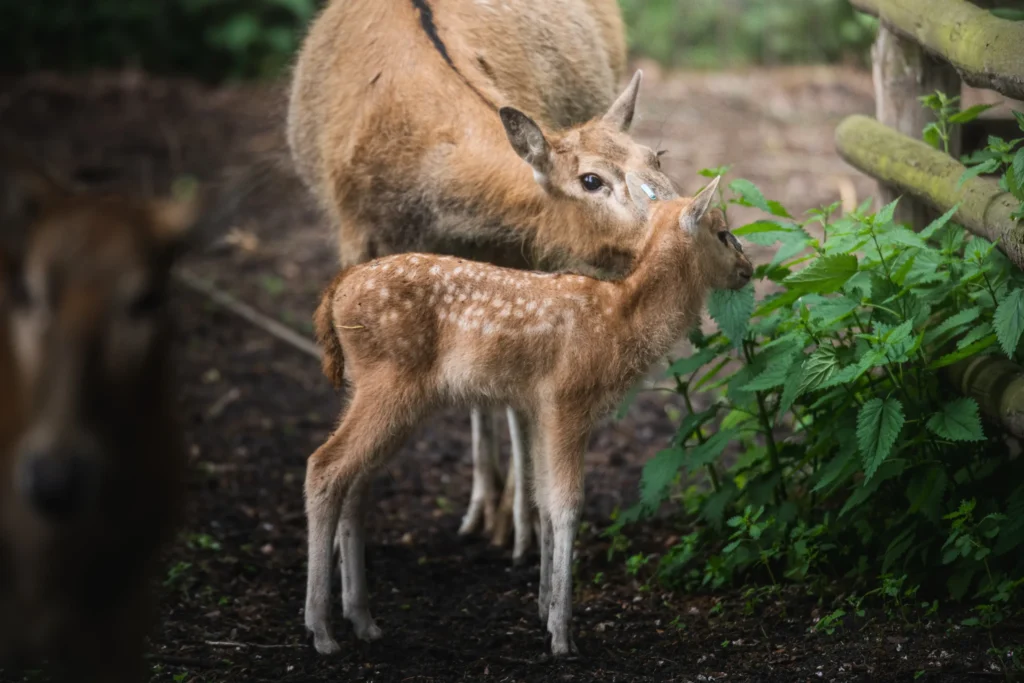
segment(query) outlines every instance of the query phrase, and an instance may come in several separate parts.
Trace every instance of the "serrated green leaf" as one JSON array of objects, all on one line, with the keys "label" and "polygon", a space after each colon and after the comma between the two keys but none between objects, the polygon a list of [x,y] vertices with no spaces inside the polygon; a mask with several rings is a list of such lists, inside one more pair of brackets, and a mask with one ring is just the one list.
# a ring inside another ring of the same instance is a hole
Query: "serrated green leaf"
[{"label": "serrated green leaf", "polygon": [[696,429],[715,417],[718,412],[717,406],[713,406],[706,410],[688,414],[681,422],[677,429],[676,440],[678,445],[683,443],[690,438]]},{"label": "serrated green leaf", "polygon": [[[1018,189],[1024,185],[1024,147],[1021,147],[1016,153],[1013,159],[1012,166],[1016,179],[1018,187]],[[1017,192],[1010,191],[1017,197]]]},{"label": "serrated green leaf", "polygon": [[812,319],[820,321],[826,325],[847,315],[856,309],[859,305],[859,301],[854,300],[844,296],[836,297],[825,299],[818,303],[808,306]]},{"label": "serrated green leaf", "polygon": [[769,246],[792,235],[794,231],[794,226],[790,224],[784,224],[777,221],[767,220],[762,220],[739,227],[731,232],[738,237],[743,237],[748,241],[763,246]]},{"label": "serrated green leaf", "polygon": [[935,233],[946,225],[953,217],[959,208],[959,202],[939,217],[938,217],[917,234],[922,238],[927,240],[934,236]]},{"label": "serrated green leaf", "polygon": [[714,290],[709,297],[707,306],[709,313],[722,331],[736,347],[740,345],[747,331],[754,309],[754,289],[751,283],[739,290]]},{"label": "serrated green leaf", "polygon": [[942,149],[942,143],[941,132],[938,126],[935,122],[929,122],[922,131],[923,140],[932,147],[936,149]]},{"label": "serrated green leaf", "polygon": [[983,174],[992,173],[998,170],[1000,166],[999,162],[994,159],[990,159],[967,169],[961,176],[956,185],[956,189],[960,189],[966,181],[979,175]]},{"label": "serrated green leaf", "polygon": [[978,307],[972,307],[963,310],[955,314],[933,328],[928,330],[925,339],[927,344],[931,344],[940,339],[945,335],[951,333],[954,335],[960,332],[959,327],[970,323],[977,319],[981,314],[981,309]]},{"label": "serrated green leaf", "polygon": [[979,441],[984,440],[978,405],[973,398],[964,397],[944,404],[939,411],[931,416],[926,424],[927,428],[939,437],[953,441]]},{"label": "serrated green leaf", "polygon": [[741,204],[758,208],[767,213],[778,216],[789,218],[789,214],[785,210],[778,202],[768,202],[758,187],[748,180],[744,179],[737,179],[730,183],[729,189],[741,196],[740,202]]},{"label": "serrated green leaf", "polygon": [[851,295],[856,292],[860,293],[861,298],[870,298],[872,294],[871,273],[868,271],[860,271],[847,280],[842,289],[847,295]]},{"label": "serrated green leaf", "polygon": [[804,363],[801,382],[797,391],[797,395],[814,390],[837,371],[839,366],[835,349],[830,346],[821,346],[812,353]]},{"label": "serrated green leaf", "polygon": [[880,209],[875,216],[875,223],[878,225],[883,225],[892,222],[896,208],[900,200],[901,199],[897,198]]},{"label": "serrated green leaf", "polygon": [[641,494],[641,504],[650,511],[656,510],[664,500],[666,491],[673,482],[676,475],[683,463],[684,451],[678,447],[661,450],[644,465],[640,484]]},{"label": "serrated green leaf", "polygon": [[798,352],[799,348],[794,346],[788,349],[783,349],[781,353],[774,354],[766,361],[767,367],[741,388],[747,392],[767,390],[784,384]]},{"label": "serrated green leaf", "polygon": [[885,232],[881,241],[886,244],[897,244],[910,247],[924,248],[926,245],[925,241],[917,234],[900,226],[894,228]]},{"label": "serrated green leaf", "polygon": [[995,106],[994,104],[977,104],[954,114],[949,117],[949,123],[962,124],[972,121],[985,111]]},{"label": "serrated green leaf", "polygon": [[1024,333],[1024,288],[1013,291],[1000,302],[996,310],[993,322],[1000,345],[1006,355],[1012,359],[1015,352],[1022,333]]},{"label": "serrated green leaf", "polygon": [[791,366],[788,376],[784,385],[776,416],[777,421],[788,412],[799,395],[799,391],[803,375],[804,362],[802,359]]},{"label": "serrated green leaf", "polygon": [[997,335],[991,334],[982,339],[962,348],[955,352],[945,355],[929,364],[927,368],[932,370],[942,368],[974,355],[987,348],[997,343]]},{"label": "serrated green leaf", "polygon": [[729,444],[738,436],[738,431],[731,429],[722,429],[707,439],[704,443],[688,448],[684,456],[684,465],[689,472],[694,472],[718,459]]},{"label": "serrated green leaf", "polygon": [[837,254],[818,258],[807,267],[789,276],[784,282],[790,289],[798,289],[802,291],[823,294],[835,291],[842,287],[847,281],[857,273],[858,267],[856,256],[848,254]]},{"label": "serrated green leaf", "polygon": [[968,331],[957,343],[957,348],[962,349],[988,336],[993,334],[993,329],[990,323],[986,322],[981,322]]},{"label": "serrated green leaf", "polygon": [[857,426],[857,436],[864,467],[866,480],[870,480],[880,466],[889,456],[905,421],[902,404],[898,399],[892,398],[883,399],[873,398],[862,405],[858,413]]},{"label": "serrated green leaf", "polygon": [[716,349],[712,348],[706,348],[696,352],[685,358],[678,359],[669,366],[665,374],[666,377],[688,375],[696,371],[715,358],[718,354]]},{"label": "serrated green leaf", "polygon": [[849,497],[838,515],[840,519],[851,511],[870,499],[885,481],[900,476],[906,469],[906,460],[899,458],[891,458],[880,465],[874,477],[870,479],[866,479],[858,486],[854,488],[853,492]]},{"label": "serrated green leaf", "polygon": [[853,475],[859,468],[859,462],[857,458],[856,438],[854,433],[847,429],[842,435],[836,435],[846,438],[837,438],[839,445],[839,452],[825,465],[819,471],[818,480],[813,488],[813,492],[820,492],[835,488],[841,485]]}]

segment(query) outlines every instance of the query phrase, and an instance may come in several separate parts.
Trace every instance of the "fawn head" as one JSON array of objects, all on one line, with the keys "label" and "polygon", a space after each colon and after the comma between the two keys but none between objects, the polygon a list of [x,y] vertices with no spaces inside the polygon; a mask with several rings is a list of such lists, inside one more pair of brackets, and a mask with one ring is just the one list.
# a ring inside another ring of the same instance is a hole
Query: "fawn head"
[{"label": "fawn head", "polygon": [[509,141],[517,154],[531,166],[536,180],[546,192],[556,198],[579,202],[591,209],[598,224],[641,226],[645,218],[631,201],[625,179],[627,172],[637,174],[663,198],[677,196],[671,181],[661,171],[659,155],[650,148],[634,141],[628,134],[633,119],[642,72],[638,70],[629,84],[603,116],[563,132],[545,134],[537,124],[525,114],[511,107],[501,107],[500,114]]},{"label": "fawn head", "polygon": [[671,222],[673,232],[678,228],[685,237],[687,252],[691,255],[683,267],[698,268],[706,283],[713,289],[741,289],[749,283],[753,274],[753,267],[736,237],[730,232],[723,212],[719,208],[711,206],[721,178],[717,176],[692,199],[682,198],[667,202],[656,201],[650,195],[660,198],[654,190],[637,174],[628,174],[627,181],[631,196],[641,210],[650,213],[653,225],[657,226],[664,222]]},{"label": "fawn head", "polygon": [[162,397],[167,340],[164,304],[171,265],[193,223],[193,207],[164,200],[150,201],[74,194],[10,151],[0,156],[0,373],[12,382],[0,388],[8,415],[18,414],[18,425],[6,424],[0,430],[0,499],[7,498],[7,510],[34,528],[55,529],[96,522],[113,513],[110,494],[123,495],[139,471],[156,468],[153,441],[162,437],[153,431],[169,398]]}]

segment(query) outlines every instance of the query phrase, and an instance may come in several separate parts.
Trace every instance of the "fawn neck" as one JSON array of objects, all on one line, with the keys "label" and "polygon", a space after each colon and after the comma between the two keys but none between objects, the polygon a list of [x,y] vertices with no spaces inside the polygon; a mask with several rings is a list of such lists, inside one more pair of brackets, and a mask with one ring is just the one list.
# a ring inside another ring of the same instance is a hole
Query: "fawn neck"
[{"label": "fawn neck", "polygon": [[674,224],[655,232],[637,259],[636,268],[620,283],[614,283],[620,294],[619,304],[621,317],[628,331],[624,343],[628,353],[636,359],[635,365],[646,367],[661,355],[697,321],[708,290],[702,270],[700,260],[694,252],[694,239],[686,235]]}]

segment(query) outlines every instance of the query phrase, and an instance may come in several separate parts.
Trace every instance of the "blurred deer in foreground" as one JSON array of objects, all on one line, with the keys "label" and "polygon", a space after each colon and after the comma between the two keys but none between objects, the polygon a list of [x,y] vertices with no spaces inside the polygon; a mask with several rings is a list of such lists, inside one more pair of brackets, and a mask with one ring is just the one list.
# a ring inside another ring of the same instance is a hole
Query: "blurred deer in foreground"
[{"label": "blurred deer in foreground", "polygon": [[344,613],[362,639],[382,635],[369,612],[363,555],[364,533],[360,510],[372,473],[386,463],[410,431],[433,410],[453,404],[509,405],[522,415],[531,447],[535,498],[541,515],[539,614],[552,636],[552,654],[565,655],[577,651],[570,635],[572,546],[583,506],[583,456],[593,424],[608,411],[642,372],[698,321],[705,297],[712,288],[740,289],[750,281],[753,269],[718,208],[709,210],[718,182],[718,177],[695,198],[649,203],[649,186],[633,173],[626,176],[636,215],[651,224],[650,235],[633,272],[621,282],[606,282],[580,276],[519,271],[445,256],[410,254],[386,257],[343,271],[325,292],[314,320],[324,352],[324,371],[337,387],[348,382],[352,396],[335,433],[309,458],[305,487],[309,532],[309,565],[305,619],[319,653],[339,651],[329,626],[331,552],[340,513],[343,527],[342,589]]},{"label": "blurred deer in foreground", "polygon": [[177,513],[185,457],[172,416],[168,318],[165,304],[169,270],[192,223],[192,208],[177,203],[74,193],[54,182],[13,149],[0,149],[0,659],[19,665],[49,659],[74,680],[139,681],[147,679],[142,653],[151,607],[147,589],[159,545],[169,538]]},{"label": "blurred deer in foreground", "polygon": [[[642,222],[630,211],[624,181],[626,171],[642,172],[654,188],[667,197],[673,187],[661,171],[656,153],[628,137],[640,81],[639,71],[616,101],[616,89],[625,67],[625,43],[621,14],[615,0],[444,0],[333,0],[312,25],[295,67],[288,118],[288,138],[296,168],[329,217],[337,232],[342,267],[401,252],[428,252],[461,256],[508,267],[574,271],[598,277],[622,277],[628,272],[645,235]],[[466,535],[482,525],[496,545],[504,545],[509,514],[506,507],[497,513],[495,420],[472,408],[473,490],[460,532]],[[526,470],[514,412],[507,411],[514,455],[504,500],[514,493],[514,560],[521,560],[531,543],[528,502],[515,478]]]}]

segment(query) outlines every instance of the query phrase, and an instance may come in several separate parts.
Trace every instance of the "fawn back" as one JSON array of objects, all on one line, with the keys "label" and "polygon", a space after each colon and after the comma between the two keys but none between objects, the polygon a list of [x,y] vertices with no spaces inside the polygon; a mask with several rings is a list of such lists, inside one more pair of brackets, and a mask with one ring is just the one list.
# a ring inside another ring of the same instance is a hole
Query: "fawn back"
[{"label": "fawn back", "polygon": [[0,655],[56,658],[83,672],[105,671],[114,680],[127,680],[138,675],[147,604],[143,594],[155,551],[170,533],[178,506],[184,459],[173,417],[168,357],[169,323],[165,305],[169,270],[193,221],[192,208],[174,202],[76,194],[57,184],[13,148],[0,148]]},{"label": "fawn back", "polygon": [[295,69],[288,120],[289,141],[298,171],[326,210],[338,231],[343,267],[391,253],[414,251],[454,254],[515,267],[535,265],[624,273],[631,267],[634,248],[643,240],[642,222],[628,202],[624,181],[625,171],[648,173],[650,184],[668,193],[672,188],[653,151],[628,137],[640,76],[615,101],[615,87],[625,63],[621,16],[614,0],[456,0],[431,3],[427,0],[334,0],[310,28]]}]

